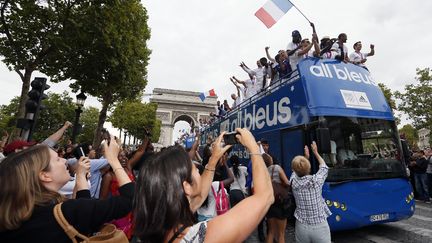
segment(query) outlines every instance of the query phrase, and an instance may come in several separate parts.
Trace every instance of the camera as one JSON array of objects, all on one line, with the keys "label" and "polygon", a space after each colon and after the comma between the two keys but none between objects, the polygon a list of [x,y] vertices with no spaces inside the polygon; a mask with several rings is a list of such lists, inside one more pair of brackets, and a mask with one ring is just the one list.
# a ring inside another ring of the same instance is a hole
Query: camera
[{"label": "camera", "polygon": [[225,145],[231,145],[238,144],[239,142],[236,137],[237,134],[240,134],[236,132],[231,132],[233,133],[228,133],[224,134],[223,138],[224,140]]}]

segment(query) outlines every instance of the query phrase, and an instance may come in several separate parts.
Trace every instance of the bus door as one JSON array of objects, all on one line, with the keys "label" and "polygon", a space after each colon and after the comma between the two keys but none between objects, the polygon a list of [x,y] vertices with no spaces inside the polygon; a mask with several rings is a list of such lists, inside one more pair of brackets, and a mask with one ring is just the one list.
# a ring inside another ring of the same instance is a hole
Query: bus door
[{"label": "bus door", "polygon": [[298,155],[304,155],[304,131],[300,128],[294,129],[296,130],[291,129],[281,130],[281,144],[282,158],[281,163],[288,177],[290,177],[292,171],[291,166],[291,162],[294,157]]}]

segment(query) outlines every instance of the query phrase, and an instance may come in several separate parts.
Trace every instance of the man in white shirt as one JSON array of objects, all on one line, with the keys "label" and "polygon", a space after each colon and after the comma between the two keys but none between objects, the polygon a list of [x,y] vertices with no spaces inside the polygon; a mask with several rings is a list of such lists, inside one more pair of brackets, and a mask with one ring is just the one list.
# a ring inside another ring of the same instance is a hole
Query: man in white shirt
[{"label": "man in white shirt", "polygon": [[353,45],[355,52],[351,53],[349,56],[349,58],[350,62],[354,64],[362,67],[368,70],[364,63],[367,61],[367,57],[372,56],[373,56],[375,52],[374,49],[374,45],[372,44],[370,45],[370,49],[371,49],[369,53],[363,53],[361,52],[362,46],[362,44],[360,40]]},{"label": "man in white shirt", "polygon": [[300,33],[298,30],[294,30],[292,33],[292,41],[288,43],[287,49],[286,51],[289,57],[289,63],[290,61],[291,68],[293,71],[297,69],[297,64],[300,58],[297,54],[301,47],[301,42],[302,38]]},{"label": "man in white shirt", "polygon": [[243,80],[239,80],[234,76],[233,75],[232,79],[239,84],[241,84],[245,87],[240,87],[240,89],[242,92],[242,100],[245,100],[250,98],[256,94],[257,92],[257,90],[255,86],[255,80],[253,76],[249,75],[250,79],[242,81]]},{"label": "man in white shirt", "polygon": [[341,33],[340,35],[339,33],[338,39],[333,45],[331,49],[331,51],[333,51],[337,53],[335,59],[342,61],[346,63],[349,62],[348,54],[348,50],[345,44],[347,40],[347,36],[345,33]]},{"label": "man in white shirt", "polygon": [[237,94],[237,95],[233,93],[232,95],[231,93],[231,97],[233,100],[232,109],[239,107],[242,101],[242,93],[244,89],[237,84],[232,77],[231,79],[230,77],[230,81],[236,86]]},{"label": "man in white shirt", "polygon": [[256,83],[255,81],[255,86],[257,90],[257,92],[263,90],[267,87],[267,78],[270,73],[271,75],[271,67],[268,65],[267,60],[265,57],[263,57],[257,61],[257,68],[253,70],[249,69],[243,62],[240,65],[241,68],[250,75],[250,76],[255,77]]}]

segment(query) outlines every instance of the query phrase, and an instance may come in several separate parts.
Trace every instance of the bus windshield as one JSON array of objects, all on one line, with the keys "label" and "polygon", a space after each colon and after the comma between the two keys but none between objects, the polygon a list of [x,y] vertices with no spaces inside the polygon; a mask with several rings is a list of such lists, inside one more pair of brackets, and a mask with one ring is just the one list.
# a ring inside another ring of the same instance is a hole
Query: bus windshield
[{"label": "bus windshield", "polygon": [[324,159],[330,168],[327,181],[332,182],[355,180],[380,179],[386,178],[405,177],[405,169],[401,160],[401,151],[393,121],[365,118],[341,117],[326,117],[328,127],[330,131],[331,141],[331,154],[323,154]]}]

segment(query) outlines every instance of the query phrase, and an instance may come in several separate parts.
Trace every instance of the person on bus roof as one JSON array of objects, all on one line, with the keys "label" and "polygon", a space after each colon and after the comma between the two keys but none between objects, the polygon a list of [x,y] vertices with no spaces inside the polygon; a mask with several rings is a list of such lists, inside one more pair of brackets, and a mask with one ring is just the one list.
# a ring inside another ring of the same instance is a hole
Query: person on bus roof
[{"label": "person on bus roof", "polygon": [[335,59],[342,61],[346,63],[349,62],[348,54],[348,50],[345,44],[347,40],[347,36],[345,33],[341,33],[340,35],[339,33],[338,39],[333,45],[331,49],[331,51],[335,51],[337,54],[335,57]]},{"label": "person on bus roof", "polygon": [[368,70],[365,64],[363,64],[367,61],[367,57],[372,56],[375,54],[374,45],[372,44],[370,45],[370,49],[371,49],[369,53],[365,53],[361,52],[362,46],[362,45],[361,41],[357,41],[353,46],[353,50],[354,48],[355,52],[351,53],[349,56],[350,61],[354,64],[362,67]]}]

